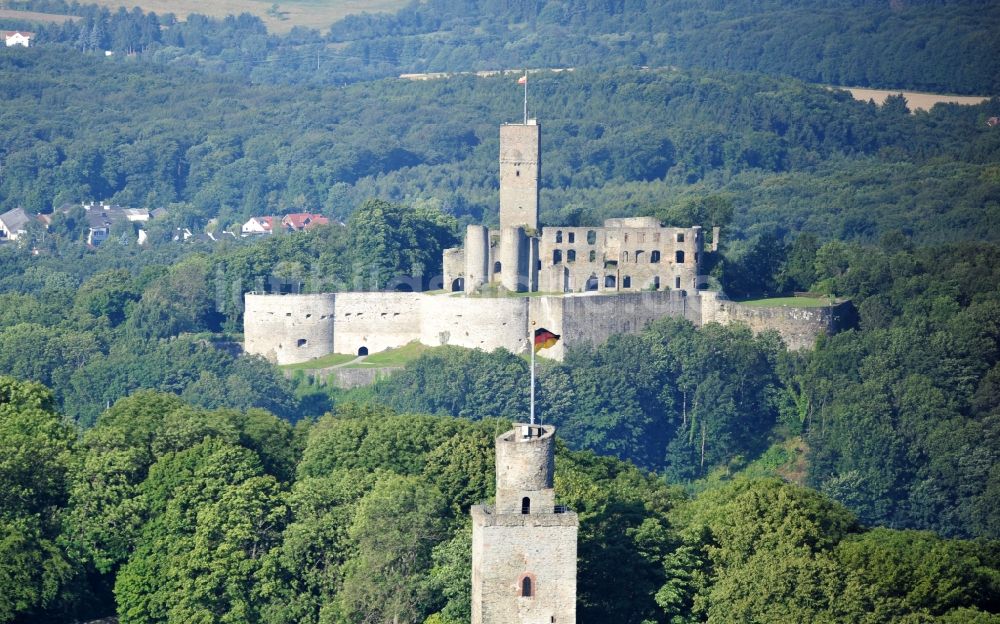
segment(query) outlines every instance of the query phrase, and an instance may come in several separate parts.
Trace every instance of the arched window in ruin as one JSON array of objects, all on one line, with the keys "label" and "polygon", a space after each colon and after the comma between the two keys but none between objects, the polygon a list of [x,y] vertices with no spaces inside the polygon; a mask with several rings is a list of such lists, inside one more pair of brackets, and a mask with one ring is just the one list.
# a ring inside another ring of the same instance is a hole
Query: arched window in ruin
[{"label": "arched window in ruin", "polygon": [[553,264],[557,265],[562,262],[562,251],[558,249],[553,251]]},{"label": "arched window in ruin", "polygon": [[592,250],[589,253],[589,262],[595,262],[596,260],[596,251]]},{"label": "arched window in ruin", "polygon": [[616,277],[613,275],[607,275],[604,282],[605,288],[616,288]]},{"label": "arched window in ruin", "polygon": [[628,251],[624,251],[623,254],[623,262],[626,263],[629,261],[629,253]]},{"label": "arched window in ruin", "polygon": [[679,264],[681,264],[685,262],[685,254],[683,250],[677,250],[675,254],[675,262]]},{"label": "arched window in ruin", "polygon": [[658,276],[654,276],[653,283],[653,289],[655,290],[659,290],[660,288],[660,277]]},{"label": "arched window in ruin", "polygon": [[576,260],[576,251],[571,249],[567,251],[567,262],[575,262]]},{"label": "arched window in ruin", "polygon": [[563,241],[563,234],[561,230],[556,232],[555,241],[557,243],[562,243]]},{"label": "arched window in ruin", "polygon": [[368,348],[366,346],[362,346],[358,349],[357,354],[359,356],[366,356],[370,353],[369,352]]},{"label": "arched window in ruin", "polygon": [[639,263],[642,262],[644,255],[644,251],[642,250],[637,250],[635,253],[635,263]]},{"label": "arched window in ruin", "polygon": [[650,257],[650,263],[659,263],[661,259],[661,255],[660,251],[656,250],[655,250],[651,252]]},{"label": "arched window in ruin", "polygon": [[596,275],[592,274],[588,279],[585,286],[586,291],[594,291],[598,290],[598,279]]},{"label": "arched window in ruin", "polygon": [[521,514],[530,514],[530,510],[531,502],[529,497],[523,497],[522,499]]},{"label": "arched window in ruin", "polygon": [[575,233],[573,232],[569,232],[568,235],[568,243],[572,244],[575,243]]},{"label": "arched window in ruin", "polygon": [[496,261],[493,266],[493,270],[494,274],[500,274],[502,269],[502,265],[500,261]]},{"label": "arched window in ruin", "polygon": [[625,288],[631,288],[631,277],[629,276],[624,276],[622,282],[622,287]]},{"label": "arched window in ruin", "polygon": [[452,292],[460,292],[464,290],[464,278],[460,277],[452,281],[451,288]]},{"label": "arched window in ruin", "polygon": [[589,230],[587,233],[587,244],[592,245],[596,244],[596,232],[593,230]]},{"label": "arched window in ruin", "polygon": [[519,584],[520,596],[526,598],[530,598],[534,597],[534,577],[530,574],[526,574],[522,576]]}]

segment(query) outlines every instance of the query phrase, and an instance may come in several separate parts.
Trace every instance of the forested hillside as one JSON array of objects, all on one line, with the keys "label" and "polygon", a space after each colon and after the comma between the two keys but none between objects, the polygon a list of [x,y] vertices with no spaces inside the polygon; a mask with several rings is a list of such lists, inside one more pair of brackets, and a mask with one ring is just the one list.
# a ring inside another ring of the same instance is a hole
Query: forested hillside
[{"label": "forested hillside", "polygon": [[[508,423],[396,414],[385,409],[349,407],[296,428],[264,411],[200,410],[171,395],[143,391],[117,403],[83,434],[60,419],[44,386],[0,378],[0,621],[72,621],[117,612],[121,624],[175,621],[293,623],[383,621],[457,624],[468,621],[471,540],[468,507],[493,495],[493,439]],[[693,498],[624,462],[558,449],[556,494],[580,514],[579,619],[582,624],[762,620],[770,622],[851,621],[992,622],[1000,563],[997,543],[946,540],[925,532],[862,529],[850,512],[816,492],[771,479],[736,481]]]},{"label": "forested hillside", "polygon": [[[404,202],[429,201],[462,220],[496,222],[498,123],[519,116],[519,93],[513,79],[467,77],[421,83],[389,80],[337,89],[245,85],[238,80],[192,72],[155,70],[144,64],[43,49],[0,53],[0,77],[8,87],[0,117],[1,207],[47,212],[67,202],[106,198],[129,206],[170,207],[175,223],[200,227],[215,216],[225,228],[254,215],[317,209],[343,219],[371,195]],[[922,241],[996,239],[1000,217],[997,164],[1000,159],[1000,127],[988,127],[985,119],[1000,114],[1000,101],[974,107],[938,106],[932,112],[909,115],[901,99],[879,108],[854,101],[845,93],[759,75],[634,70],[540,75],[532,79],[531,111],[543,122],[543,222],[598,224],[603,218],[659,210],[712,194],[728,195],[736,211],[730,239],[778,228],[778,235],[803,230],[834,238],[876,240],[882,232],[900,229]]]},{"label": "forested hillside", "polygon": [[[156,63],[180,64],[247,76],[257,83],[335,84],[388,77],[409,72],[449,72],[530,67],[673,67],[751,71],[795,77],[809,82],[995,96],[1000,86],[1000,43],[988,33],[1000,30],[1000,7],[987,0],[909,0],[901,3],[882,0],[783,0],[724,2],[694,2],[690,0],[415,0],[395,14],[351,15],[323,32],[297,28],[285,36],[269,35],[261,19],[245,14],[220,20],[200,16],[157,15],[54,0],[11,0],[6,6],[82,17],[78,22],[36,27],[42,45],[56,43],[80,50],[111,50],[118,54],[137,53]],[[7,27],[24,27],[14,19]]]}]

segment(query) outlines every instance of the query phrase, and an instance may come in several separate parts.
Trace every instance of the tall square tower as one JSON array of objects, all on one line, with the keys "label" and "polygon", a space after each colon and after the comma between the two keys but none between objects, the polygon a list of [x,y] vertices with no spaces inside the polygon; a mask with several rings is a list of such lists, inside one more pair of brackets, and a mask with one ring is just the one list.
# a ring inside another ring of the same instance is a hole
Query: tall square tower
[{"label": "tall square tower", "polygon": [[574,512],[555,505],[553,484],[554,464],[554,427],[522,424],[496,438],[496,506],[474,506],[471,511],[473,522],[472,551],[472,624],[575,624],[578,517]]},{"label": "tall square tower", "polygon": [[500,127],[500,227],[524,227],[530,229],[538,229],[540,157],[540,127],[535,119],[523,124],[505,124]]}]

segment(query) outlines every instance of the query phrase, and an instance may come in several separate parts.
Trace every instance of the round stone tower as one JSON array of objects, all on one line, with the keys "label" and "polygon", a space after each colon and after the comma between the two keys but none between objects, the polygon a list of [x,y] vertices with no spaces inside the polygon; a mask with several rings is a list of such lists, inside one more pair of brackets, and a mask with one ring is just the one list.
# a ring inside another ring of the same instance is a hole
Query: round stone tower
[{"label": "round stone tower", "polygon": [[526,291],[528,279],[527,272],[529,263],[528,258],[528,239],[523,228],[513,226],[501,227],[500,240],[500,247],[498,256],[501,266],[500,280],[503,287],[512,292],[519,292]]},{"label": "round stone tower", "polygon": [[554,427],[545,427],[537,425],[520,424],[496,439],[496,513],[553,513],[554,503],[553,477],[554,473]]},{"label": "round stone tower", "polygon": [[485,226],[469,224],[467,228],[465,242],[465,280],[464,284],[466,293],[472,293],[489,281],[489,233]]}]

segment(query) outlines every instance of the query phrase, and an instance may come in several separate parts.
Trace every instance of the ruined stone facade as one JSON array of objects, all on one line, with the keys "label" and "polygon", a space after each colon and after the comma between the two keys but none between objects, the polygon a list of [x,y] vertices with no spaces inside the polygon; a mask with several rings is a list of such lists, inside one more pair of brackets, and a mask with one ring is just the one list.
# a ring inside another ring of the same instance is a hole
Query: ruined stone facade
[{"label": "ruined stone facade", "polygon": [[[791,348],[808,348],[818,335],[835,331],[841,319],[838,308],[752,308],[725,300],[713,291],[704,290],[701,266],[706,248],[702,227],[664,227],[653,217],[609,219],[600,227],[538,227],[538,183],[541,163],[540,126],[533,119],[524,124],[505,124],[500,129],[500,228],[491,230],[481,225],[468,225],[463,248],[445,250],[442,264],[444,293],[358,292],[300,295],[246,294],[244,322],[245,350],[281,364],[301,363],[332,353],[368,354],[418,341],[429,346],[452,345],[490,350],[502,347],[517,353],[526,352],[530,322],[562,335],[562,340],[545,356],[561,360],[567,348],[586,342],[600,344],[616,333],[639,332],[652,321],[667,316],[683,316],[698,325],[710,322],[745,322],[756,331],[776,329]],[[546,293],[533,297],[480,296],[491,291]],[[719,243],[716,230],[710,251]]]},{"label": "ruined stone facade", "polygon": [[574,624],[576,615],[576,579],[578,519],[576,513],[556,505],[553,486],[554,468],[554,427],[522,423],[496,438],[496,503],[492,506],[480,505],[472,507],[472,624]]},{"label": "ruined stone facade", "polygon": [[443,259],[443,284],[448,291],[474,293],[491,284],[512,292],[624,292],[670,290],[696,291],[706,286],[699,278],[705,238],[699,225],[684,228],[664,227],[653,217],[607,219],[602,227],[538,227],[538,184],[540,169],[540,127],[533,119],[527,124],[507,124],[500,127],[500,228],[493,231],[478,225],[468,225],[463,248],[447,249]]}]

